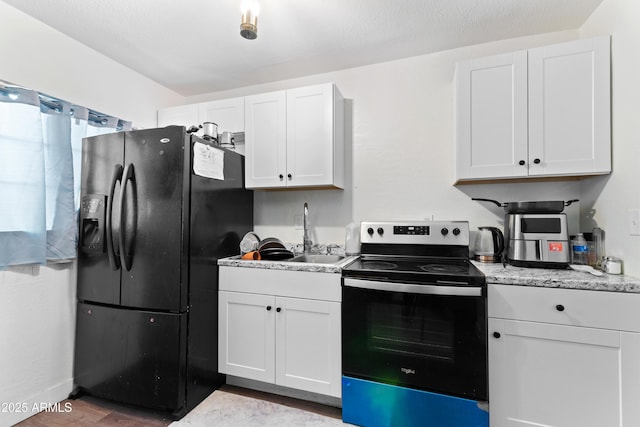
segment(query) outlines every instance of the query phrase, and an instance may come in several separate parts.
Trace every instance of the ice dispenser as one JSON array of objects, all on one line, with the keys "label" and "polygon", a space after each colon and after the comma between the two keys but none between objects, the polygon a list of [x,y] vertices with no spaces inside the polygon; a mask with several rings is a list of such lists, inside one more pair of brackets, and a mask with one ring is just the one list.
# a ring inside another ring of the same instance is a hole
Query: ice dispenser
[{"label": "ice dispenser", "polygon": [[105,252],[106,224],[105,220],[107,195],[98,194],[90,194],[82,197],[80,211],[80,228],[79,232],[80,236],[80,250],[87,255],[96,254],[101,254]]}]

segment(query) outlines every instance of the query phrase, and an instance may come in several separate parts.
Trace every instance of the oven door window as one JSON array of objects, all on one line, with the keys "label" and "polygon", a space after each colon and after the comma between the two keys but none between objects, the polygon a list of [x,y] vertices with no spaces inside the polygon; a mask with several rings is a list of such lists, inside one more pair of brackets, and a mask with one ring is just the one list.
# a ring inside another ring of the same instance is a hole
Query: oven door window
[{"label": "oven door window", "polygon": [[345,375],[385,383],[481,400],[487,400],[486,297],[426,295],[343,287],[343,312],[342,316],[343,342],[343,371]]}]

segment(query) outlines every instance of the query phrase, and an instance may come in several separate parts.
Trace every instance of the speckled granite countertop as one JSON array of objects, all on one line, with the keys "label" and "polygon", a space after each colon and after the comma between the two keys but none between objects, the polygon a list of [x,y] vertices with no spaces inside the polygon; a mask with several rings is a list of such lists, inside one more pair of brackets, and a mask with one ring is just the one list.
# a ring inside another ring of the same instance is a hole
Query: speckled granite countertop
[{"label": "speckled granite countertop", "polygon": [[[601,276],[596,276],[589,273],[575,271],[570,269],[556,269],[522,268],[509,265],[505,267],[500,263],[489,264],[472,261],[485,275],[488,283],[572,289],[619,292],[640,293],[640,278],[622,275],[611,275],[606,273]],[[340,274],[342,269],[356,260],[358,256],[348,256],[338,264],[326,264],[283,261],[261,260],[257,261],[249,260],[241,260],[239,255],[218,260],[218,266],[225,266],[282,270],[319,272]]]},{"label": "speckled granite countertop", "polygon": [[522,268],[509,265],[505,267],[500,263],[493,264],[473,262],[487,277],[487,283],[558,288],[621,292],[640,293],[640,278],[621,275],[611,275],[606,273],[601,276],[596,276],[589,273],[575,271],[570,269],[563,270],[557,269]]},{"label": "speckled granite countertop", "polygon": [[293,271],[304,271],[330,273],[336,273],[341,274],[342,268],[348,265],[357,259],[357,256],[348,256],[343,260],[336,264],[328,264],[314,263],[282,261],[264,260],[242,260],[239,255],[218,260],[218,266],[224,266],[269,269]]}]

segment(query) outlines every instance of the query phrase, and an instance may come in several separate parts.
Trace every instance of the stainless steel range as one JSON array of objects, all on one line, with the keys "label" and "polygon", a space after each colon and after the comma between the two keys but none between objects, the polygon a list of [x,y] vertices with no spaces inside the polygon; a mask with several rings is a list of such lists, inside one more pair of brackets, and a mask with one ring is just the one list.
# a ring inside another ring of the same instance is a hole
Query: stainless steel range
[{"label": "stainless steel range", "polygon": [[487,318],[485,277],[469,260],[469,227],[467,222],[362,222],[361,227],[362,256],[343,270],[342,328],[343,382],[342,391],[343,421],[369,427],[378,426],[488,426],[487,353]]}]

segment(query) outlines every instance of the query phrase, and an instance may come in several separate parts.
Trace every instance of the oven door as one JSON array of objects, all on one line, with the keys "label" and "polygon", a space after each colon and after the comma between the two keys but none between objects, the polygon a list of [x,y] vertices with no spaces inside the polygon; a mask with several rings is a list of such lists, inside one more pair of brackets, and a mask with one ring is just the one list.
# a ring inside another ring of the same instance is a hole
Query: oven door
[{"label": "oven door", "polygon": [[483,401],[487,401],[487,329],[486,294],[484,286],[475,287],[435,284],[404,284],[349,278],[343,278],[342,323],[342,353],[343,375],[367,380]]}]

